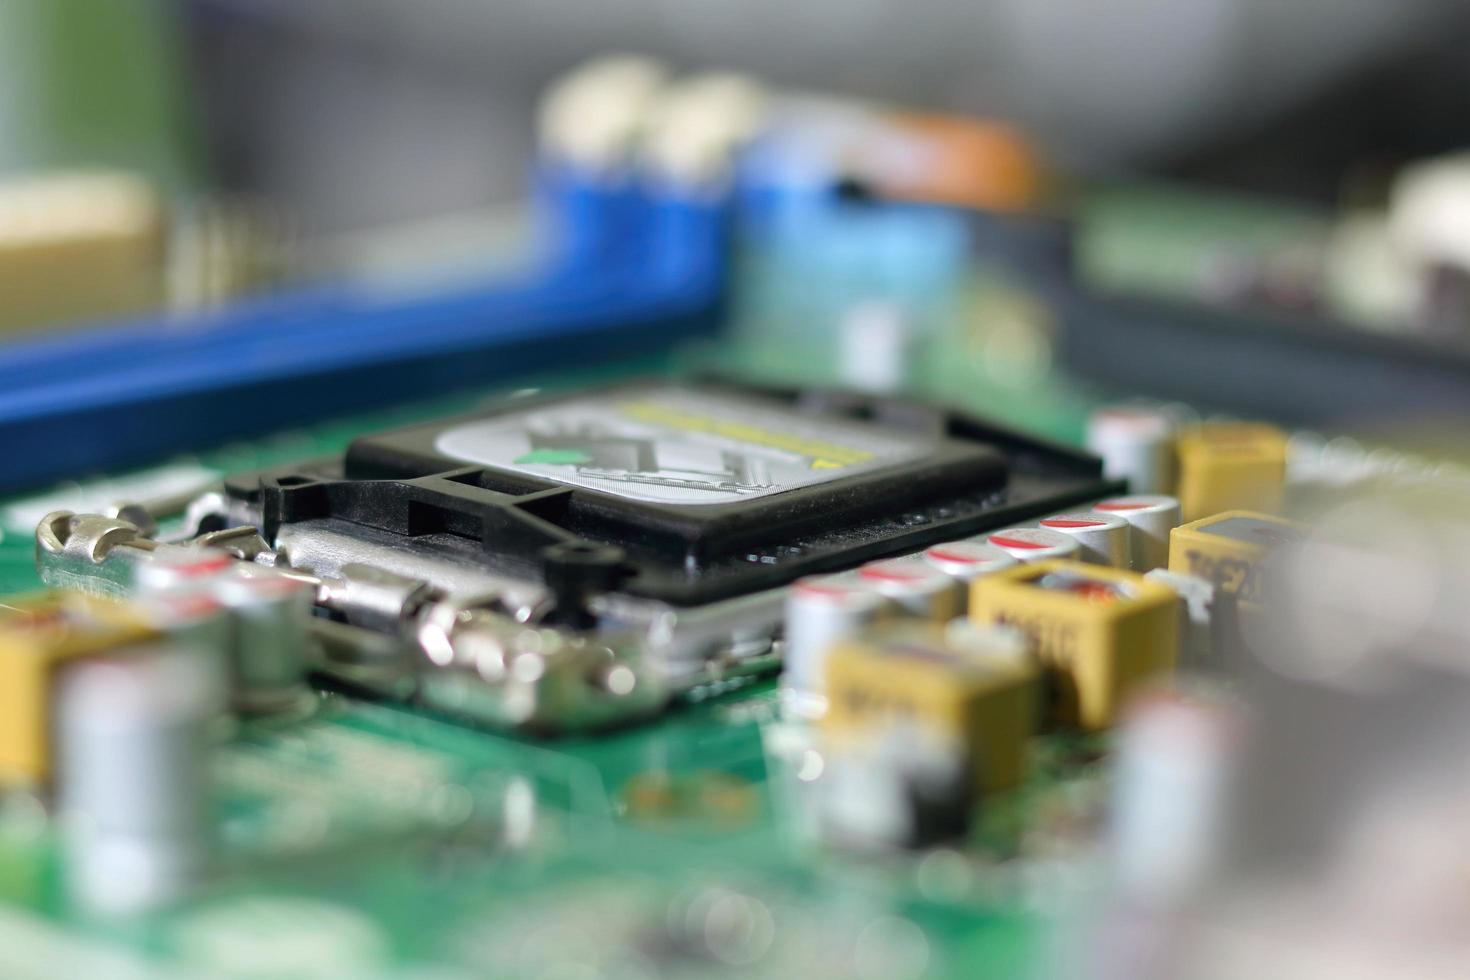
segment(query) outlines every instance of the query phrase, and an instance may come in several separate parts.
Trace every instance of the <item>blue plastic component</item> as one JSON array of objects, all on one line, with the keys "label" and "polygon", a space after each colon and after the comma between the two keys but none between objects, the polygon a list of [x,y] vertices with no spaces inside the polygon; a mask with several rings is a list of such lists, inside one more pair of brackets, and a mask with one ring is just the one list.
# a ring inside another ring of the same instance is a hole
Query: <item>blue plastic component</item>
[{"label": "blue plastic component", "polygon": [[475,289],[398,299],[358,287],[338,285],[274,295],[199,317],[148,320],[0,348],[0,489],[13,489],[143,461],[338,413],[364,409],[552,366],[579,366],[641,351],[713,328],[726,280],[726,203],[545,167],[538,194],[554,246],[524,271]]}]

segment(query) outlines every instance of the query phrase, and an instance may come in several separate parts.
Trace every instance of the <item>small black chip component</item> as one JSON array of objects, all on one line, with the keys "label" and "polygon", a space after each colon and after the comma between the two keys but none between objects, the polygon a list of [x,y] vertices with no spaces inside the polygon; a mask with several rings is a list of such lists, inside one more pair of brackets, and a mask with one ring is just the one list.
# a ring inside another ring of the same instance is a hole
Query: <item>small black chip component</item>
[{"label": "small black chip component", "polygon": [[798,391],[720,382],[644,381],[570,393],[513,398],[484,412],[360,437],[337,459],[235,477],[227,486],[233,499],[258,511],[268,541],[284,526],[310,521],[393,540],[442,541],[457,558],[499,572],[544,577],[549,546],[580,542],[623,550],[615,587],[621,593],[687,607],[785,585],[803,574],[831,571],[965,537],[1118,492],[1120,483],[1102,478],[1098,461],[1083,453],[1016,433],[971,417],[905,401],[821,391]]}]

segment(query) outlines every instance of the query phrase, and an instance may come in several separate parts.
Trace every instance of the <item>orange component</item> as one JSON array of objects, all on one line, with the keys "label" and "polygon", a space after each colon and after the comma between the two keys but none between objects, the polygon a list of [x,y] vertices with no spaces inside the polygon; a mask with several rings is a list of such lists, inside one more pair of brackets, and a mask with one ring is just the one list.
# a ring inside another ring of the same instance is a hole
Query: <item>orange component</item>
[{"label": "orange component", "polygon": [[1044,183],[1039,154],[1019,129],[1004,122],[941,114],[899,113],[887,118],[905,144],[903,165],[885,167],[877,177],[882,193],[896,198],[999,210],[1022,210],[1035,204]]}]

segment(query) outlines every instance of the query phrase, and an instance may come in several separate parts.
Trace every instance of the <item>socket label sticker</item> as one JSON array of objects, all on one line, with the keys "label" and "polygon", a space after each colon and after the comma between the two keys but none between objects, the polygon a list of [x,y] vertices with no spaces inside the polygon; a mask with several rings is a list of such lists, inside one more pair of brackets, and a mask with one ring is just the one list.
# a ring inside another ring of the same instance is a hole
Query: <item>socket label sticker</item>
[{"label": "socket label sticker", "polygon": [[462,461],[535,476],[645,502],[688,505],[732,503],[896,466],[925,456],[935,445],[924,438],[863,423],[798,414],[753,399],[668,387],[579,398],[457,426],[441,433],[434,444],[439,453]]}]

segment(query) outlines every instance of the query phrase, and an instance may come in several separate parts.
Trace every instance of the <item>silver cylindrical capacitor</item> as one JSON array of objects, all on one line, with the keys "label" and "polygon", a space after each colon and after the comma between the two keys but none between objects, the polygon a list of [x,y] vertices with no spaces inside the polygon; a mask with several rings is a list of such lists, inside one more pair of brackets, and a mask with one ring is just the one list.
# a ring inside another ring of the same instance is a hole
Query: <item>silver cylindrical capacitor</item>
[{"label": "silver cylindrical capacitor", "polygon": [[1019,561],[998,547],[976,540],[961,540],[932,546],[921,555],[925,561],[960,584],[961,614],[968,606],[970,585],[977,579],[985,575],[1015,566]]},{"label": "silver cylindrical capacitor", "polygon": [[955,579],[935,567],[919,555],[911,555],[866,564],[858,570],[858,577],[878,591],[895,606],[897,612],[943,623],[961,614],[962,587]]},{"label": "silver cylindrical capacitor", "polygon": [[821,699],[825,690],[825,664],[828,653],[834,644],[878,620],[887,612],[887,601],[881,593],[854,573],[803,578],[794,583],[788,593],[784,623],[785,657],[783,686],[800,697]]},{"label": "silver cylindrical capacitor", "polygon": [[1027,562],[1054,559],[1080,559],[1080,547],[1075,539],[1058,531],[1035,527],[1023,528],[1008,528],[990,533],[986,538],[986,542],[1018,560]]},{"label": "silver cylindrical capacitor", "polygon": [[1132,902],[1155,909],[1172,907],[1191,898],[1217,874],[1223,854],[1226,812],[1247,720],[1237,705],[1217,696],[1160,691],[1137,699],[1124,717],[1117,739],[1111,853],[1118,885]]},{"label": "silver cylindrical capacitor", "polygon": [[1130,539],[1130,569],[1141,572],[1168,565],[1170,531],[1181,523],[1180,503],[1176,498],[1164,495],[1132,495],[1102,501],[1092,506],[1094,511],[1122,518],[1131,526]]},{"label": "silver cylindrical capacitor", "polygon": [[241,711],[254,713],[279,711],[300,705],[307,692],[304,681],[312,656],[313,642],[309,628],[314,591],[309,584],[278,574],[222,577],[213,583],[213,593],[230,612],[233,630],[232,647],[235,704]]},{"label": "silver cylindrical capacitor", "polygon": [[912,320],[900,304],[876,300],[858,303],[843,314],[839,327],[839,352],[838,363],[841,379],[845,385],[862,391],[889,392],[901,388],[907,379],[916,329]]},{"label": "silver cylindrical capacitor", "polygon": [[1087,448],[1103,459],[1105,477],[1127,479],[1130,491],[1137,493],[1156,493],[1172,491],[1174,483],[1174,450],[1175,420],[1167,411],[1149,406],[1121,405],[1101,409],[1093,413],[1088,422],[1086,441]]},{"label": "silver cylindrical capacitor", "polygon": [[180,588],[141,595],[136,604],[152,626],[195,654],[208,671],[215,690],[214,697],[216,709],[223,717],[232,707],[234,683],[232,657],[233,630],[230,618],[223,604],[208,591]]},{"label": "silver cylindrical capacitor", "polygon": [[230,572],[237,564],[236,560],[223,551],[203,548],[164,545],[156,549],[137,567],[134,585],[139,594],[146,596],[163,592],[203,588],[213,578]]},{"label": "silver cylindrical capacitor", "polygon": [[163,643],[153,647],[76,662],[65,667],[56,691],[57,791],[62,821],[67,884],[78,905],[95,914],[129,914],[182,897],[208,873],[213,851],[215,818],[211,799],[210,728],[219,712],[209,666],[189,648]]},{"label": "silver cylindrical capacitor", "polygon": [[1038,521],[1040,527],[1067,535],[1077,542],[1083,560],[1112,567],[1127,568],[1130,561],[1130,525],[1118,516],[1101,512],[1089,513],[1078,512],[1057,515]]},{"label": "silver cylindrical capacitor", "polygon": [[133,583],[137,602],[155,627],[198,651],[213,667],[218,686],[218,698],[221,712],[228,711],[233,700],[233,667],[231,661],[232,627],[224,606],[212,593],[212,583],[223,577],[237,574],[238,561],[221,550],[191,546],[161,545],[137,566]]}]

